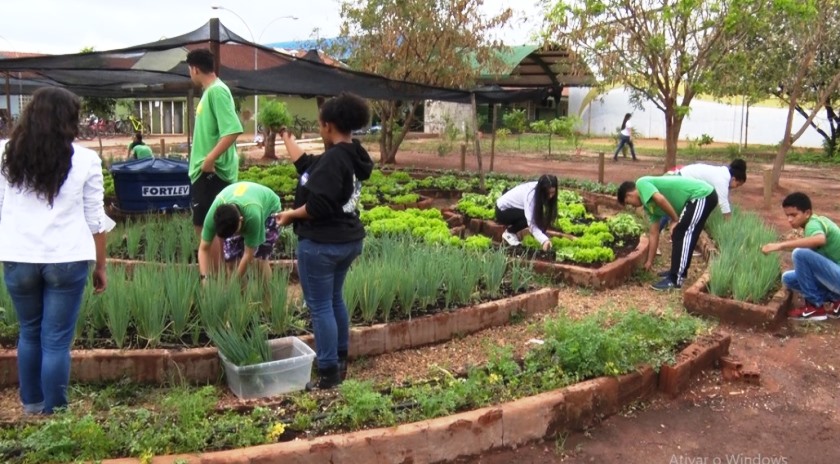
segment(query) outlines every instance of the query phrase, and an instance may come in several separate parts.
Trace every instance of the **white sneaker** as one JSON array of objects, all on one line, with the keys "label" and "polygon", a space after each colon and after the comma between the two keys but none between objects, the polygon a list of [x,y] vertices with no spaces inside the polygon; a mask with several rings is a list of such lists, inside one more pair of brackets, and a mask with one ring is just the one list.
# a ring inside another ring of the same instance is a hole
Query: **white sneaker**
[{"label": "white sneaker", "polygon": [[521,242],[516,235],[508,231],[504,231],[506,232],[503,232],[502,237],[509,245],[514,246],[520,245]]}]

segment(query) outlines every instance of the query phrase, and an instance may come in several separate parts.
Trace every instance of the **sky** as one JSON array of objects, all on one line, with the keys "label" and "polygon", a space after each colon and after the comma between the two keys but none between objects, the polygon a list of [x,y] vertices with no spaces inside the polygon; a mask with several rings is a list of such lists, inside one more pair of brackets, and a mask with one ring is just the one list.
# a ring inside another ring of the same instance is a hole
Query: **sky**
[{"label": "sky", "polygon": [[[340,24],[340,0],[249,0],[243,1],[219,0],[0,0],[0,50],[52,54],[74,53],[89,45],[99,51],[127,47],[179,35],[197,29],[213,17],[217,17],[229,28],[244,38],[253,38],[261,44],[338,36]],[[499,13],[505,7],[514,8],[514,17],[506,30],[498,31],[497,37],[509,45],[532,43],[531,37],[538,27],[541,14],[535,0],[484,0],[485,14]],[[232,10],[235,14],[225,10],[212,10],[213,5]],[[296,16],[296,20],[281,16]]]}]

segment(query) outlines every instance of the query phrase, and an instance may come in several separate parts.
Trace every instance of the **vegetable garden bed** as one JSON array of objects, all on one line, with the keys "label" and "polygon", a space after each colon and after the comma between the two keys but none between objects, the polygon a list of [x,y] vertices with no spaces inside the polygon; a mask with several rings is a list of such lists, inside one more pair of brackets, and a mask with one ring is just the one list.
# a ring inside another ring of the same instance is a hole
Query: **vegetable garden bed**
[{"label": "vegetable garden bed", "polygon": [[[374,385],[368,382],[348,381],[338,389],[315,394],[301,393],[272,399],[219,406],[216,390],[210,387],[193,390],[180,387],[145,401],[135,390],[117,406],[104,398],[89,409],[65,412],[27,424],[8,424],[0,430],[0,457],[9,462],[64,462],[71,459],[96,460],[127,454],[136,458],[106,461],[111,463],[148,462],[158,453],[193,453],[157,457],[153,462],[322,462],[421,463],[444,462],[502,447],[512,447],[588,427],[632,403],[650,396],[657,389],[684,388],[686,380],[728,352],[729,337],[721,334],[699,335],[708,331],[698,320],[675,314],[652,315],[631,311],[610,316],[601,313],[576,322],[561,316],[545,322],[545,344],[534,348],[522,359],[514,358],[509,350],[496,348],[487,364],[458,373],[432,369],[428,378],[398,385]],[[693,339],[698,340],[677,354],[678,347]],[[659,377],[649,366],[662,366]]]},{"label": "vegetable garden bed", "polygon": [[782,323],[792,303],[792,293],[782,287],[780,281],[780,260],[778,254],[765,255],[760,251],[761,245],[777,240],[777,234],[753,213],[743,213],[736,210],[729,221],[724,221],[717,210],[709,220],[708,229],[717,243],[713,243],[707,237],[698,243],[698,249],[711,260],[705,273],[683,293],[683,303],[687,310],[696,314],[712,317],[735,324],[772,329]]},{"label": "vegetable garden bed", "polygon": [[[557,290],[546,288],[515,296],[403,321],[351,328],[349,357],[372,356],[446,341],[454,337],[472,333],[494,326],[506,324],[512,316],[527,315],[555,307],[557,298]],[[182,347],[174,349],[93,349],[71,350],[72,366],[71,372],[74,382],[97,383],[116,381],[126,378],[138,383],[163,384],[170,381],[198,384],[217,383],[221,378],[222,373],[217,349],[213,347],[188,348]],[[17,385],[17,350],[0,350],[0,387]],[[314,338],[310,335],[304,335],[300,338],[314,348]]]}]

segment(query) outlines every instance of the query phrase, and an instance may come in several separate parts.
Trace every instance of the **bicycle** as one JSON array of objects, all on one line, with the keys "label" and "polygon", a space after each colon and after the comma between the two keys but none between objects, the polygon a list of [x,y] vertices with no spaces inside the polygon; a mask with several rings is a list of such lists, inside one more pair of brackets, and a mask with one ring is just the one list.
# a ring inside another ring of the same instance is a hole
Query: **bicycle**
[{"label": "bicycle", "polygon": [[304,133],[318,133],[319,129],[318,126],[318,122],[314,120],[310,120],[300,117],[296,115],[292,124],[291,129],[294,134],[299,137],[302,137]]},{"label": "bicycle", "polygon": [[150,134],[149,126],[141,119],[136,117],[132,114],[116,123],[116,133],[127,135],[132,135],[140,131],[144,135]]}]

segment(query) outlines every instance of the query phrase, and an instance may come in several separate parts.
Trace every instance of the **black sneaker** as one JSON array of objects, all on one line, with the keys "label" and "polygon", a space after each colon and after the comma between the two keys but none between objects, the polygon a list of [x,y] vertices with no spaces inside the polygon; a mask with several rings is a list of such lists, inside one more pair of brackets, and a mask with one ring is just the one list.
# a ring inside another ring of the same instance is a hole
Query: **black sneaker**
[{"label": "black sneaker", "polygon": [[670,276],[670,272],[669,270],[665,270],[665,271],[658,272],[657,275],[658,277],[665,278]]},{"label": "black sneaker", "polygon": [[650,286],[655,290],[661,291],[665,291],[679,289],[680,285],[671,280],[669,276],[657,283]]},{"label": "black sneaker", "polygon": [[318,370],[318,377],[317,381],[310,381],[305,386],[306,391],[331,389],[337,386],[342,382],[339,371],[339,366],[334,366],[332,367]]}]

